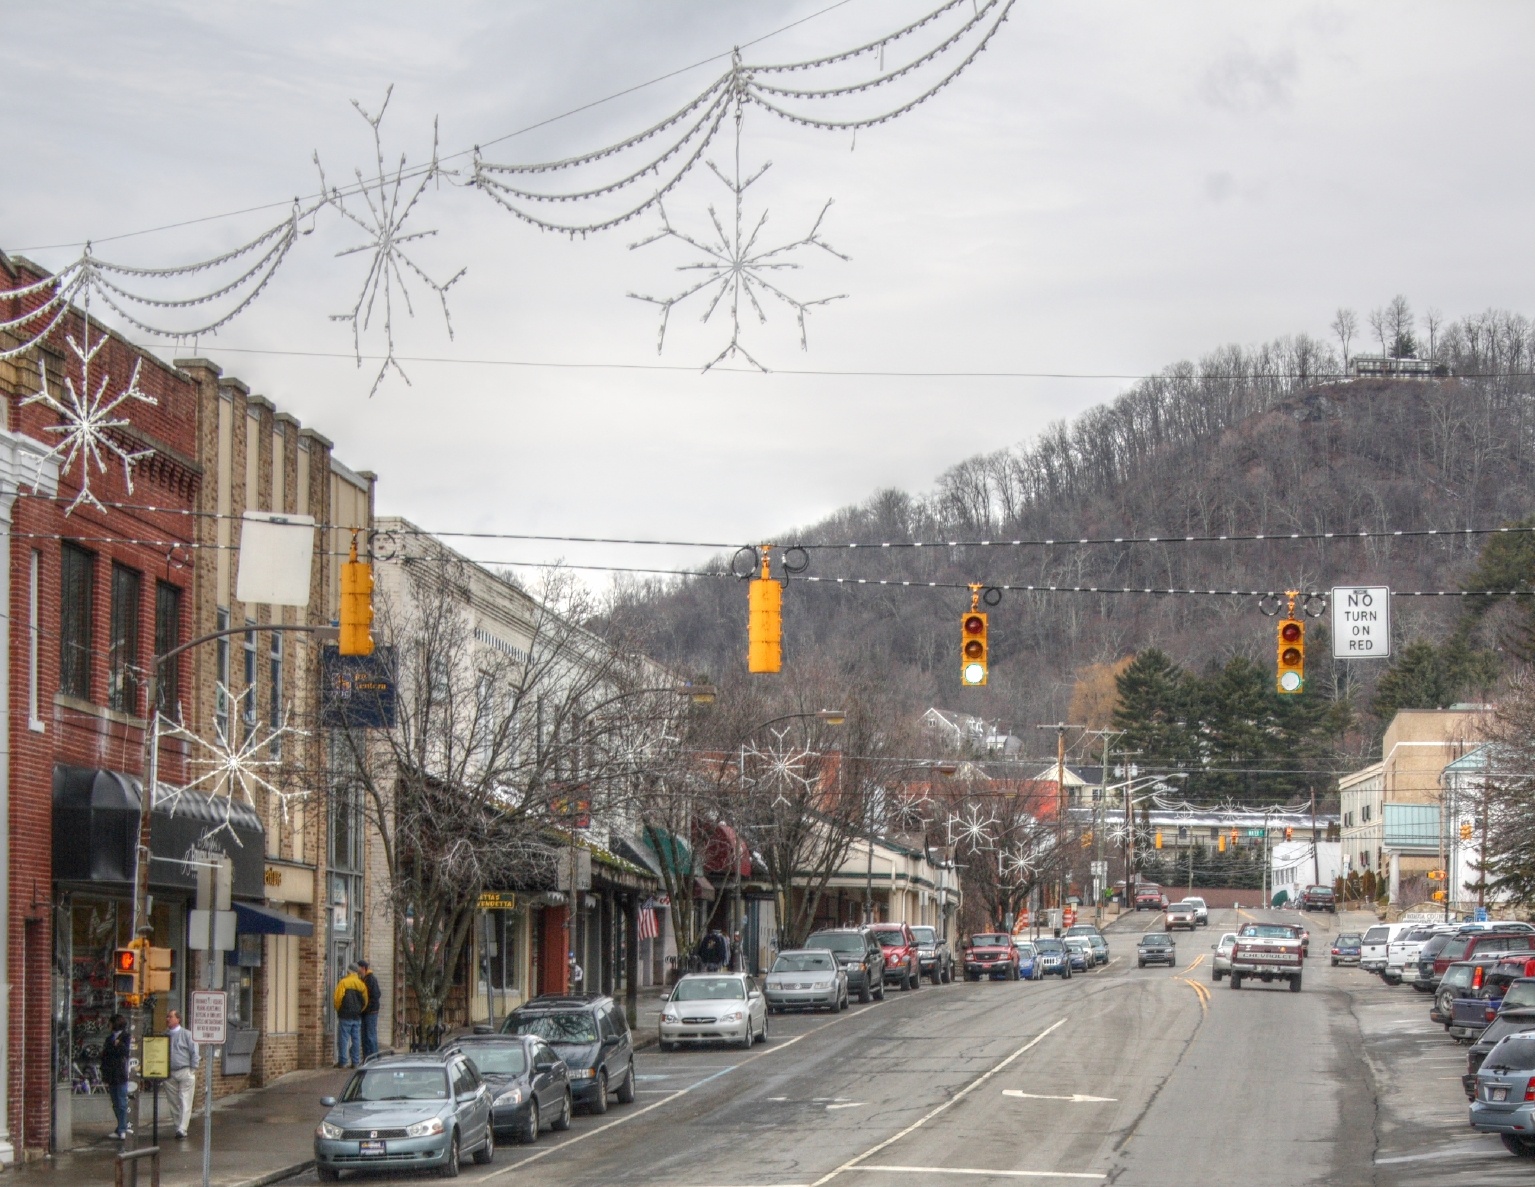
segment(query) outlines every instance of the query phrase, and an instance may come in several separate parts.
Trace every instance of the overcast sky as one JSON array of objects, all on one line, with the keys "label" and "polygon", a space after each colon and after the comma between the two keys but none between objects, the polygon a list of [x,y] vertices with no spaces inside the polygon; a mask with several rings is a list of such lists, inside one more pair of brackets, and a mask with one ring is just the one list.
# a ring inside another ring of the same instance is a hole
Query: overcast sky
[{"label": "overcast sky", "polygon": [[[1324,337],[1334,308],[1380,306],[1397,293],[1453,316],[1496,306],[1531,311],[1535,5],[1524,3],[1020,3],[990,48],[958,83],[903,119],[852,138],[747,118],[742,163],[774,167],[748,195],[749,214],[767,205],[771,243],[801,235],[830,197],[823,235],[849,262],[821,253],[783,283],[796,297],[848,296],[811,314],[807,354],[785,309],[747,327],[745,343],[769,367],[834,371],[1143,373],[1221,345],[1304,331]],[[455,339],[418,289],[415,319],[396,325],[399,353],[467,361],[405,364],[414,386],[392,379],[370,400],[371,366],[290,352],[348,352],[351,331],[327,319],[354,302],[366,257],[333,258],[358,237],[325,215],[257,305],[198,351],[334,440],[344,462],[379,472],[379,509],[437,528],[738,541],[767,539],[889,485],[923,491],[954,461],[1020,441],[1124,388],[1119,381],[698,373],[730,336],[721,320],[700,327],[696,304],[675,311],[664,355],[656,355],[657,312],[626,293],[672,294],[685,281],[675,244],[629,249],[657,220],[575,243],[519,225],[475,191],[449,185],[426,193],[409,227],[438,230],[416,257],[438,279],[469,269],[450,294]],[[426,156],[436,115],[444,153],[486,142],[722,52],[826,7],[832,0],[489,0],[479,3],[94,3],[6,5],[8,147],[0,204],[0,247],[54,267],[70,260],[70,244],[313,194],[316,149],[333,179],[371,165],[371,134],[348,100],[374,108],[392,82],[385,152]],[[589,150],[636,131],[687,100],[725,67],[716,62],[486,150],[489,159],[535,162]],[[857,45],[936,5],[937,0],[851,0],[747,51],[748,59],[790,61]],[[281,215],[269,210],[100,245],[100,255],[147,264],[177,263],[229,248]],[[683,551],[476,544],[476,557],[679,563]],[[668,205],[675,223],[699,229],[728,192],[700,173]],[[590,364],[675,365],[678,370],[592,369]],[[513,368],[473,359],[565,365]]]}]

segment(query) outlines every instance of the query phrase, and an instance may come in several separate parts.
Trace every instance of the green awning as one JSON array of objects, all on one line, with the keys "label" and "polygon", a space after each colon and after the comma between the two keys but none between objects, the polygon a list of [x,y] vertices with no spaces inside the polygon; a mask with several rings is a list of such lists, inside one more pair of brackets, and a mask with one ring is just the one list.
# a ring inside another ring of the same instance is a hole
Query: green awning
[{"label": "green awning", "polygon": [[660,869],[673,876],[686,876],[694,872],[694,857],[691,847],[683,840],[665,829],[646,827],[642,834],[642,840],[655,856]]}]

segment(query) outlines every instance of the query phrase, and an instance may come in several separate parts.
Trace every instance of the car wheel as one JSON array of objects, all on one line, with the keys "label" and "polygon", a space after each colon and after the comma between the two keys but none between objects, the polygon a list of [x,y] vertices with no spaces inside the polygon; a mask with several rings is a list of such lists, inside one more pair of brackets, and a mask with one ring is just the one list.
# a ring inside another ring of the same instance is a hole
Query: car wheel
[{"label": "car wheel", "polygon": [[633,1104],[635,1099],[634,1067],[632,1057],[628,1064],[626,1074],[623,1082],[619,1087],[616,1093],[617,1100],[623,1104]]},{"label": "car wheel", "polygon": [[537,1099],[535,1098],[530,1102],[527,1115],[518,1135],[518,1140],[525,1144],[535,1143],[542,1128]]},{"label": "car wheel", "polygon": [[872,999],[872,993],[866,980],[859,992],[859,999],[861,1004],[868,1004]]},{"label": "car wheel", "polygon": [[1069,962],[1065,968],[1063,975],[1065,979],[1071,979],[1073,974]]},{"label": "car wheel", "polygon": [[1501,1134],[1501,1139],[1506,1149],[1518,1156],[1525,1157],[1535,1157],[1535,1144],[1530,1143],[1529,1139],[1525,1139],[1512,1134]]},{"label": "car wheel", "polygon": [[1242,975],[1233,971],[1229,977],[1229,985],[1232,990],[1239,990],[1242,986]]},{"label": "car wheel", "polygon": [[316,1165],[316,1172],[317,1179],[322,1182],[335,1182],[339,1180],[340,1171],[335,1169]]},{"label": "car wheel", "polygon": [[1138,968],[1144,969],[1146,962],[1143,960],[1138,960]]},{"label": "car wheel", "polygon": [[1302,977],[1299,973],[1290,978],[1290,991],[1296,993],[1300,992],[1302,988]]},{"label": "car wheel", "polygon": [[883,980],[883,976],[882,976],[876,992],[876,996],[879,1001],[884,1002],[886,995],[886,988]]},{"label": "car wheel", "polygon": [[746,1027],[744,1035],[738,1045],[743,1049],[749,1049],[755,1044],[755,1033],[751,1021],[749,1012],[746,1019]]},{"label": "car wheel", "polygon": [[1332,958],[1330,962],[1332,967],[1338,967],[1338,961],[1336,958]]},{"label": "car wheel", "polygon": [[607,1074],[603,1071],[599,1071],[596,1080],[595,1091],[591,1100],[588,1104],[589,1112],[596,1115],[605,1114],[609,1107],[608,1085]]},{"label": "car wheel", "polygon": [[560,1112],[551,1123],[551,1130],[562,1132],[567,1131],[571,1128],[573,1109],[571,1093],[567,1090],[562,1101]]},{"label": "car wheel", "polygon": [[1212,978],[1217,984],[1222,979],[1222,973],[1218,970],[1212,970]]},{"label": "car wheel", "polygon": [[768,1021],[764,1019],[763,1025],[759,1033],[757,1041],[764,1044],[768,1041],[769,1033]]},{"label": "car wheel", "polygon": [[488,1125],[485,1142],[473,1155],[473,1161],[479,1165],[487,1165],[493,1162],[495,1154],[495,1142],[494,1129]]},{"label": "car wheel", "polygon": [[458,1177],[460,1170],[459,1136],[456,1132],[451,1135],[445,1162],[441,1168],[440,1173],[441,1177],[446,1178]]}]

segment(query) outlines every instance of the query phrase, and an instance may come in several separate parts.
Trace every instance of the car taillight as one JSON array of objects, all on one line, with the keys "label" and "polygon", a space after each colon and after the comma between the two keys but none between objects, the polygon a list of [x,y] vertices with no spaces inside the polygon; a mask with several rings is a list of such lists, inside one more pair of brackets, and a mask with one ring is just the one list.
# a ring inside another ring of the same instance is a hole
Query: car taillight
[{"label": "car taillight", "polygon": [[1535,1101],[1535,1077],[1531,1077],[1528,1081],[1524,1099],[1527,1102]]},{"label": "car taillight", "polygon": [[1483,983],[1484,970],[1481,966],[1477,966],[1474,970],[1471,988],[1476,989],[1480,989]]}]

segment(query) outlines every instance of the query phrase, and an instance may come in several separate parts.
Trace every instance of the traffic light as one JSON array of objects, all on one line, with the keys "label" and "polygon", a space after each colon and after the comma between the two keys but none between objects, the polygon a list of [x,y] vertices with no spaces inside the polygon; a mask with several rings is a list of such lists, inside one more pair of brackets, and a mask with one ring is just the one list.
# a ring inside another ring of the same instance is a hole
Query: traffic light
[{"label": "traffic light", "polygon": [[1288,842],[1293,841],[1293,827],[1287,826],[1284,831],[1285,840]]},{"label": "traffic light", "polygon": [[1081,835],[1080,844],[1083,849],[1090,848],[1093,842],[1093,831],[1087,830]]},{"label": "traffic light", "polygon": [[141,986],[142,993],[148,995],[171,992],[172,949],[150,946],[143,949],[144,955]]},{"label": "traffic light", "polygon": [[1154,837],[1154,847],[1159,850],[1163,848],[1163,834],[1161,830],[1156,830]]},{"label": "traffic light", "polygon": [[373,580],[369,563],[358,561],[357,542],[355,532],[351,544],[349,561],[343,564],[341,574],[341,593],[339,651],[342,656],[371,656],[374,645],[370,630],[373,617],[372,600]]},{"label": "traffic light", "polygon": [[1305,627],[1301,621],[1292,617],[1287,617],[1278,623],[1276,648],[1277,656],[1277,691],[1282,694],[1300,694],[1304,688]]},{"label": "traffic light", "polygon": [[1430,896],[1433,901],[1440,902],[1445,901],[1446,897],[1446,892],[1442,890],[1435,890]]},{"label": "traffic light", "polygon": [[1473,825],[1469,822],[1462,822],[1459,827],[1459,835],[1462,840],[1471,840],[1473,832]]},{"label": "traffic light", "polygon": [[1428,872],[1427,877],[1431,881],[1443,881],[1446,877],[1446,871],[1442,870],[1433,870]]},{"label": "traffic light", "polygon": [[116,995],[122,997],[137,997],[140,993],[141,951],[136,947],[121,947],[114,950],[113,965],[113,990]]},{"label": "traffic light", "polygon": [[961,669],[962,683],[966,686],[982,686],[988,684],[988,617],[986,613],[973,608],[962,617],[961,650]]},{"label": "traffic light", "polygon": [[1225,833],[1218,836],[1218,851],[1222,853],[1226,852],[1227,845]]},{"label": "traffic light", "polygon": [[780,673],[782,669],[782,605],[783,587],[781,583],[771,578],[768,551],[763,549],[760,576],[751,580],[749,586],[748,643],[748,669],[750,673]]}]

